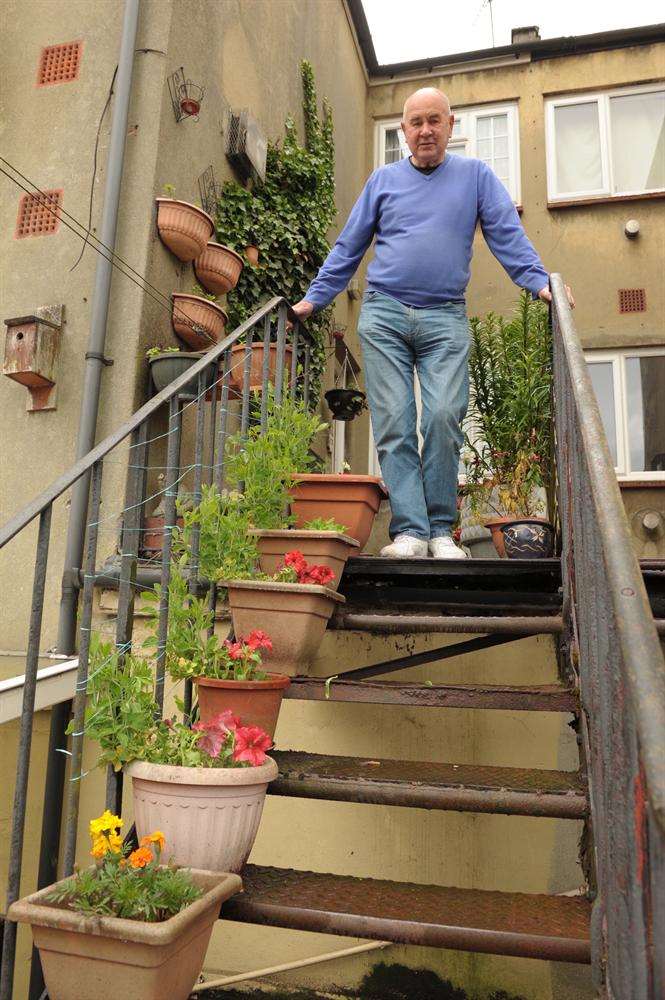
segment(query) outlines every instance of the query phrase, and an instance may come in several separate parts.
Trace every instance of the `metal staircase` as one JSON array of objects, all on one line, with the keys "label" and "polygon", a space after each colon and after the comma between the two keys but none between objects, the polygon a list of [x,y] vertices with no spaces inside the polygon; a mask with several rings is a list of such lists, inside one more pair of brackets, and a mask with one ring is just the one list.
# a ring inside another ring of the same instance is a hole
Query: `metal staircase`
[{"label": "metal staircase", "polygon": [[[644,567],[651,603],[635,556],[599,416],[560,276],[552,278],[555,428],[561,559],[523,562],[477,561],[440,566],[427,560],[404,563],[361,557],[350,562],[341,585],[348,600],[330,628],[391,635],[459,633],[458,642],[366,666],[341,662],[335,679],[295,678],[286,697],[301,701],[396,706],[565,713],[575,723],[580,749],[580,771],[337,756],[301,751],[276,752],[280,772],[271,794],[406,808],[585,820],[584,874],[589,891],[583,896],[535,894],[419,884],[253,865],[243,872],[244,892],[223,906],[223,919],[440,947],[592,964],[599,993],[623,1000],[659,1000],[665,993],[665,666],[657,637],[665,618],[665,574],[660,563]],[[283,392],[287,303],[274,299],[208,353],[207,357],[150,402],[0,530],[0,548],[39,518],[39,531],[14,803],[8,900],[17,898],[21,875],[28,772],[52,504],[83,475],[92,478],[86,565],[66,568],[65,585],[80,591],[79,663],[74,718],[80,722],[84,706],[94,586],[104,577],[96,566],[103,458],[130,437],[129,474],[116,585],[119,592],[116,641],[125,650],[131,641],[141,513],[148,497],[145,475],[149,447],[166,443],[165,540],[159,573],[162,584],[161,641],[166,635],[171,526],[174,522],[177,485],[188,465],[181,453],[183,407],[196,406],[193,474],[195,499],[207,475],[222,483],[231,346],[242,336],[263,335],[266,388],[270,337],[278,344],[277,396]],[[549,635],[557,654],[559,682],[534,685],[414,682],[390,674],[463,654],[519,642],[532,635]],[[40,885],[54,879],[64,775],[48,765]],[[68,782],[64,869],[71,869],[76,841],[79,782]],[[303,365],[305,399],[308,393],[309,349],[305,331],[296,325],[290,390],[296,391],[297,360]],[[1,1000],[11,1000],[15,928],[5,923]],[[245,353],[240,432],[248,432],[250,347]],[[69,709],[53,716],[52,746],[61,745]],[[110,777],[106,804],[117,809],[123,784]],[[149,422],[168,405],[167,433],[156,434]],[[82,737],[71,741],[73,775],[81,771]],[[163,690],[164,662],[157,659],[157,692]],[[205,394],[219,383],[221,407],[214,391],[206,411]],[[30,997],[39,997],[39,979],[35,974]],[[215,587],[208,587],[209,601],[214,608]],[[192,580],[192,591],[200,592],[202,581]]]}]

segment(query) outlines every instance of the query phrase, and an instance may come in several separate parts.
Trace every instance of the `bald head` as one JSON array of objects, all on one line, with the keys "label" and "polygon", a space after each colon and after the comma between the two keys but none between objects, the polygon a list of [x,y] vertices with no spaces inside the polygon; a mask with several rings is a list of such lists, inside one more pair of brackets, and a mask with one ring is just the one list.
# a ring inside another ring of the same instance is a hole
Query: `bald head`
[{"label": "bald head", "polygon": [[413,164],[418,167],[433,167],[443,161],[454,123],[454,117],[451,113],[449,100],[443,92],[433,87],[426,87],[418,90],[409,96],[404,106],[401,126],[410,151]]},{"label": "bald head", "polygon": [[415,106],[416,107],[424,101],[429,104],[433,103],[441,108],[443,114],[449,116],[451,112],[450,103],[446,94],[437,88],[431,87],[426,87],[418,90],[409,96],[405,102],[403,109],[403,121],[406,121],[408,112]]}]

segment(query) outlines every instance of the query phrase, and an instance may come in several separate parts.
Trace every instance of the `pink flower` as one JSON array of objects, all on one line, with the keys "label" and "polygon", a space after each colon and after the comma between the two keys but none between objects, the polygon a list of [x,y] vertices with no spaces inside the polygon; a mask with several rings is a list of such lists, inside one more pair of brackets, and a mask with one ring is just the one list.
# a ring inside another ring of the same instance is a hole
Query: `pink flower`
[{"label": "pink flower", "polygon": [[266,751],[272,746],[272,741],[269,735],[257,725],[237,728],[235,735],[235,746],[232,757],[236,761],[247,761],[253,766],[258,766],[264,763],[266,759]]},{"label": "pink flower", "polygon": [[240,719],[232,713],[230,709],[226,709],[207,722],[196,722],[191,729],[201,733],[196,745],[204,752],[214,758],[218,756],[230,732],[235,732],[240,724]]}]

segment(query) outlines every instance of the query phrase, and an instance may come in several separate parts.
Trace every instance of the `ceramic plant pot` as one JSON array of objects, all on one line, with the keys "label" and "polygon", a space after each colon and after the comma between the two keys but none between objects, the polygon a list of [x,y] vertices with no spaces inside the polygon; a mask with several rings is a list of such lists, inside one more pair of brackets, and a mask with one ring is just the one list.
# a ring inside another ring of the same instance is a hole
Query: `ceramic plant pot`
[{"label": "ceramic plant pot", "polygon": [[[232,396],[238,397],[242,395],[244,378],[244,367],[246,348],[244,344],[235,344],[231,350],[231,373],[229,381],[229,386]],[[251,352],[250,375],[250,391],[261,391],[263,382],[264,347],[262,341],[252,345]],[[268,381],[275,385],[277,362],[277,344],[271,344],[269,350]],[[290,376],[292,353],[292,346],[286,346],[284,360],[283,388],[287,386]]]},{"label": "ceramic plant pot", "polygon": [[201,721],[206,722],[228,709],[241,719],[244,725],[258,725],[273,738],[284,692],[290,683],[289,677],[282,674],[269,673],[265,680],[225,680],[203,677],[195,678],[198,696],[199,712]]},{"label": "ceramic plant pot", "polygon": [[332,519],[345,526],[349,535],[357,540],[361,549],[367,544],[381,501],[387,497],[387,491],[378,477],[364,475],[328,474],[297,474],[293,477],[296,481],[291,490],[291,511],[296,517],[296,528],[302,528],[304,524],[316,518]]},{"label": "ceramic plant pot", "polygon": [[345,598],[328,588],[316,585],[242,580],[244,581],[225,581],[222,585],[228,588],[228,598],[235,635],[247,635],[258,624],[271,638],[273,650],[264,656],[264,664],[288,676],[306,674],[311,661],[317,653],[336,603],[344,603]]},{"label": "ceramic plant pot", "polygon": [[244,265],[243,258],[229,247],[210,241],[200,256],[195,259],[194,268],[198,282],[208,291],[217,295],[225,294],[236,287]]},{"label": "ceramic plant pot", "polygon": [[545,558],[551,557],[554,552],[554,526],[543,518],[523,518],[521,519],[511,519],[502,525],[506,556],[511,559],[522,559]]},{"label": "ceramic plant pot", "polygon": [[490,530],[494,546],[500,558],[506,558],[506,554],[502,529],[504,525],[514,520],[512,517],[496,517],[488,521],[484,522],[484,527]]},{"label": "ceramic plant pot", "polygon": [[228,768],[182,767],[134,761],[126,770],[132,781],[135,822],[138,840],[156,828],[164,833],[169,855],[177,864],[217,871],[239,872],[250,854],[258,829],[268,785],[278,774],[277,764],[269,757],[263,764],[256,767]]},{"label": "ceramic plant pot", "polygon": [[[144,520],[142,535],[142,543],[141,548],[143,553],[148,556],[156,555],[162,552],[163,546],[165,521],[163,513],[157,513],[147,516]],[[176,524],[181,529],[184,525],[183,517],[177,517]]]},{"label": "ceramic plant pot", "polygon": [[56,886],[51,885],[14,903],[7,914],[11,920],[31,924],[34,942],[39,951],[44,978],[50,1000],[95,1000],[108,995],[111,983],[113,995],[129,1000],[186,1000],[201,971],[213,927],[218,919],[221,903],[242,889],[241,879],[237,875],[214,871],[192,869],[193,881],[205,892],[201,898],[166,921],[154,923],[103,916],[86,916],[48,902],[46,898]]},{"label": "ceramic plant pot", "polygon": [[259,256],[259,248],[253,245],[248,245],[245,249],[245,256],[247,260],[251,265],[255,266],[258,264]]},{"label": "ceramic plant pot", "polygon": [[261,572],[273,576],[283,564],[286,553],[293,550],[301,551],[307,563],[327,566],[335,575],[329,586],[337,591],[347,559],[360,549],[359,541],[339,532],[296,530],[263,530],[255,529],[249,532],[256,538]]},{"label": "ceramic plant pot", "polygon": [[205,351],[213,346],[221,339],[227,320],[227,313],[215,303],[196,295],[181,293],[172,293],[172,325],[177,336],[195,351]]},{"label": "ceramic plant pot", "polygon": [[168,198],[157,198],[157,226],[160,238],[170,251],[183,262],[192,261],[203,253],[214,232],[214,224],[212,218],[203,210],[192,204]]}]

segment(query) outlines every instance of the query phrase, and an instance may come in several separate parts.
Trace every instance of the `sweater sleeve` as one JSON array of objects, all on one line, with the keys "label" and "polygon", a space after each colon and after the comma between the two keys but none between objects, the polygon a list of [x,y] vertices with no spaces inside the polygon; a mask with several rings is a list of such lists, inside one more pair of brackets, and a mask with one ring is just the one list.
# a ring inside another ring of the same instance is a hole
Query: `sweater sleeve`
[{"label": "sweater sleeve", "polygon": [[377,217],[377,200],[374,181],[376,173],[370,176],[354,206],[342,231],[305,295],[304,299],[309,302],[318,310],[326,307],[346,286],[356,270],[374,235]]},{"label": "sweater sleeve", "polygon": [[492,253],[499,261],[515,284],[531,292],[535,297],[540,290],[548,284],[549,276],[532,244],[526,234],[516,209],[508,192],[491,168],[481,161],[478,177],[478,212],[483,235]]}]

